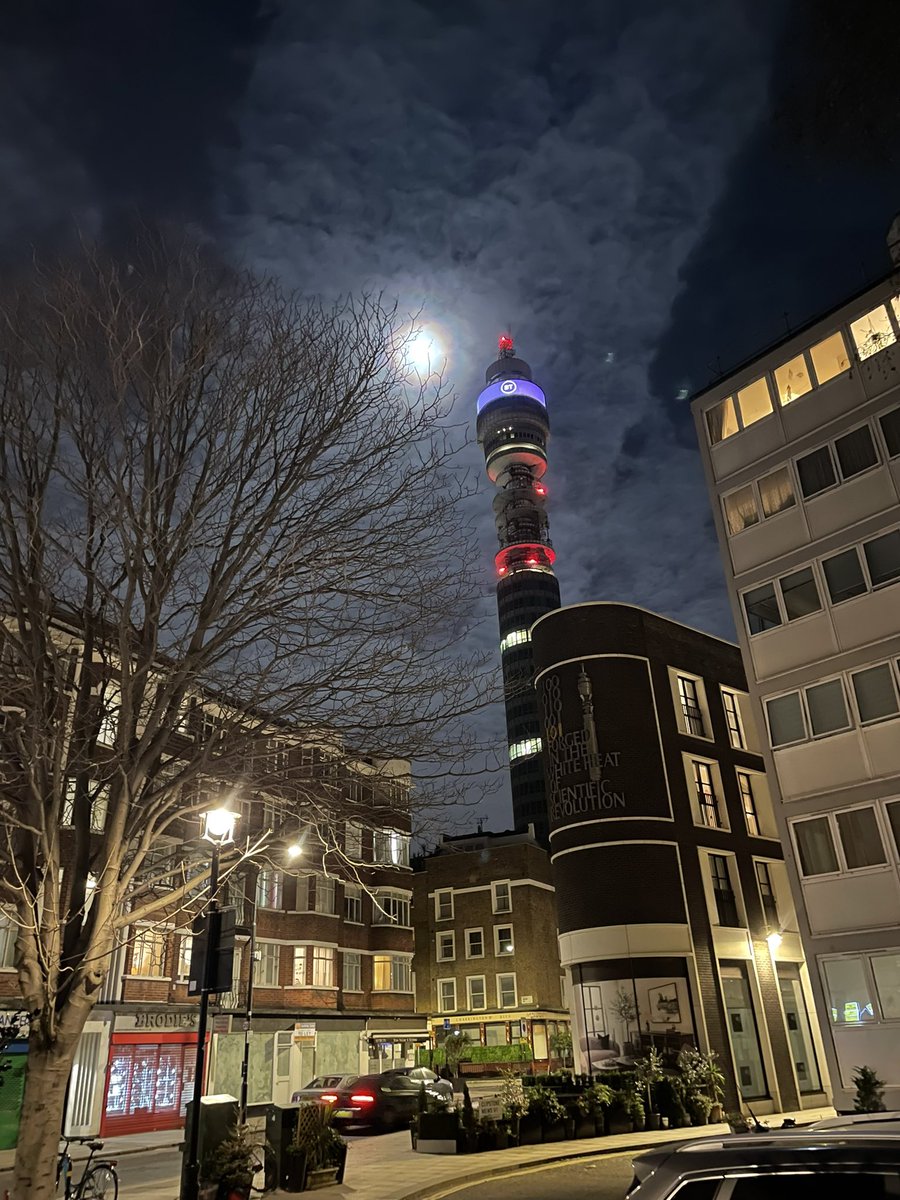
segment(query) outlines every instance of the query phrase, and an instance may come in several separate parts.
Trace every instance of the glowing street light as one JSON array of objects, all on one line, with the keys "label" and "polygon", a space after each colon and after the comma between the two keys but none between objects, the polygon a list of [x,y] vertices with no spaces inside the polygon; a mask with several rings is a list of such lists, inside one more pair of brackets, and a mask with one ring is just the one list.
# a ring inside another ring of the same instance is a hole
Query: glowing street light
[{"label": "glowing street light", "polygon": [[[204,813],[201,818],[201,837],[219,847],[232,843],[238,815],[223,807]],[[213,888],[211,884],[211,893]]]},{"label": "glowing street light", "polygon": [[292,861],[303,855],[304,850],[302,844],[298,842],[295,842],[287,846],[286,851],[287,858]]}]

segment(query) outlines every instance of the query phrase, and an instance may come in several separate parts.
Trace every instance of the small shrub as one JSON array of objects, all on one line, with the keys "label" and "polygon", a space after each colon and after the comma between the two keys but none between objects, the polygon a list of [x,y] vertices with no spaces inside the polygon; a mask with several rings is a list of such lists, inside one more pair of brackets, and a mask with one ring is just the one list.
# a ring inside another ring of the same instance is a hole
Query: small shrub
[{"label": "small shrub", "polygon": [[545,1087],[537,1086],[526,1090],[526,1096],[527,1112],[531,1115],[539,1116],[544,1124],[553,1125],[563,1120],[566,1114],[563,1106],[553,1091]]},{"label": "small shrub", "polygon": [[856,1068],[853,1077],[853,1082],[856,1088],[856,1095],[854,1103],[854,1111],[861,1113],[884,1112],[885,1108],[883,1100],[883,1091],[886,1083],[879,1078],[873,1069],[865,1065]]}]

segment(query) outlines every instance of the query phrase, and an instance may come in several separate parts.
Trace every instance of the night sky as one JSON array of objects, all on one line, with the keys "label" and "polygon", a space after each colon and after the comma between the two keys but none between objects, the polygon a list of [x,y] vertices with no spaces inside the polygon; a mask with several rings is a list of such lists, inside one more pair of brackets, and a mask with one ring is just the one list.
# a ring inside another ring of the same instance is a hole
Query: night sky
[{"label": "night sky", "polygon": [[[81,4],[33,2],[4,17],[0,55],[0,168],[4,182],[0,244],[7,261],[66,240],[74,226],[107,238],[135,217],[189,222],[238,260],[273,272],[300,290],[328,294],[381,288],[440,332],[461,416],[470,414],[498,333],[509,326],[549,398],[553,435],[548,476],[551,528],[564,603],[601,598],[631,601],[715,633],[733,636],[686,396],[762,345],[887,270],[884,233],[900,202],[893,140],[898,128],[893,61],[882,53],[900,40],[897,3],[870,0],[849,7],[827,0],[640,0],[627,5],[577,0],[336,0],[271,4],[216,0],[115,0]],[[497,646],[492,569],[495,539],[487,484],[474,509],[483,535],[481,644]],[[496,828],[509,821],[505,791],[481,805]],[[491,728],[503,752],[502,716],[498,707]]]}]

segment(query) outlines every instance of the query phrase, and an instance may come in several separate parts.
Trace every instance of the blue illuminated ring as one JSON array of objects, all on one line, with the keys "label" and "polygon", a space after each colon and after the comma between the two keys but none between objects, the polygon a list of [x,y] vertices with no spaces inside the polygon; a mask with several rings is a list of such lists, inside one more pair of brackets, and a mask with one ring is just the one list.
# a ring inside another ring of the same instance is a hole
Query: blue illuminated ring
[{"label": "blue illuminated ring", "polygon": [[508,379],[495,382],[487,386],[478,396],[476,408],[476,412],[480,413],[486,405],[497,400],[507,400],[520,397],[531,399],[546,407],[546,400],[545,395],[540,387],[532,381],[521,379]]}]

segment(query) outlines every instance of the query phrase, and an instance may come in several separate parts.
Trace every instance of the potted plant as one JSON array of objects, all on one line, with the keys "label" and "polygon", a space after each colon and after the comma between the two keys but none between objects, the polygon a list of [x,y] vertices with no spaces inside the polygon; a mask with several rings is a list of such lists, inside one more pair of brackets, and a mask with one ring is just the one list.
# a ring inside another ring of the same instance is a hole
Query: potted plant
[{"label": "potted plant", "polygon": [[468,1087],[464,1084],[463,1095],[463,1101],[457,1133],[457,1153],[475,1153],[479,1148],[479,1127]]},{"label": "potted plant", "polygon": [[706,1124],[714,1108],[717,1122],[721,1120],[722,1114],[721,1104],[724,1097],[724,1078],[715,1051],[703,1053],[693,1047],[683,1047],[678,1056],[678,1070],[683,1082],[692,1123],[696,1125]]},{"label": "potted plant", "polygon": [[455,1080],[459,1075],[460,1063],[469,1047],[470,1043],[469,1034],[462,1032],[451,1032],[446,1035],[441,1044],[444,1055],[446,1065]]},{"label": "potted plant", "polygon": [[873,1069],[865,1065],[856,1068],[852,1080],[856,1088],[856,1096],[854,1102],[854,1111],[858,1113],[884,1112],[883,1091],[885,1084],[877,1075]]},{"label": "potted plant", "polygon": [[265,1148],[255,1131],[245,1124],[236,1126],[219,1144],[204,1161],[200,1175],[207,1189],[218,1200],[246,1200],[250,1197],[253,1178],[259,1168],[259,1154]]},{"label": "potted plant", "polygon": [[576,1138],[592,1137],[596,1135],[596,1129],[594,1117],[591,1108],[590,1100],[586,1092],[582,1091],[574,1097],[572,1101],[567,1107],[568,1117],[572,1123],[572,1136]]},{"label": "potted plant", "polygon": [[568,1066],[572,1061],[573,1042],[571,1030],[568,1026],[559,1029],[550,1037],[550,1048],[553,1058],[558,1059],[563,1066]]},{"label": "potted plant", "polygon": [[662,1056],[655,1046],[651,1046],[646,1056],[635,1063],[635,1073],[636,1081],[643,1090],[646,1097],[646,1127],[651,1130],[658,1130],[661,1126],[661,1115],[655,1108],[653,1102],[653,1087],[663,1079]]},{"label": "potted plant", "polygon": [[607,1115],[607,1131],[611,1134],[621,1134],[633,1132],[634,1128],[633,1107],[632,1102],[634,1095],[633,1091],[623,1088],[613,1092],[612,1099]]},{"label": "potted plant", "polygon": [[613,1090],[607,1085],[600,1082],[595,1082],[588,1087],[583,1094],[588,1106],[588,1110],[594,1121],[596,1135],[602,1135],[606,1130],[606,1122],[609,1109],[613,1101]]},{"label": "potted plant", "polygon": [[502,1107],[502,1115],[501,1126],[505,1128],[507,1135],[507,1145],[519,1145],[521,1119],[525,1112],[524,1092],[521,1081],[513,1069],[504,1069],[501,1074],[502,1081],[499,1093],[499,1097]]},{"label": "potted plant", "polygon": [[332,1125],[330,1108],[316,1103],[308,1103],[300,1106],[294,1140],[290,1148],[288,1178],[288,1186],[294,1190],[312,1190],[343,1181],[347,1149],[347,1143]]},{"label": "potted plant", "polygon": [[424,1084],[419,1092],[418,1110],[414,1123],[413,1148],[420,1153],[445,1154],[455,1154],[457,1150],[457,1136],[459,1129],[459,1112],[454,1108],[450,1108],[435,1096],[426,1094]]},{"label": "potted plant", "polygon": [[539,1120],[541,1136],[536,1141],[551,1142],[565,1140],[565,1110],[554,1091],[545,1086],[537,1086],[527,1091],[527,1112],[529,1116],[534,1116]]},{"label": "potted plant", "polygon": [[638,1020],[638,1010],[634,997],[623,990],[619,990],[611,1002],[609,1011],[624,1024],[623,1052],[628,1053],[631,1042],[631,1025]]}]

